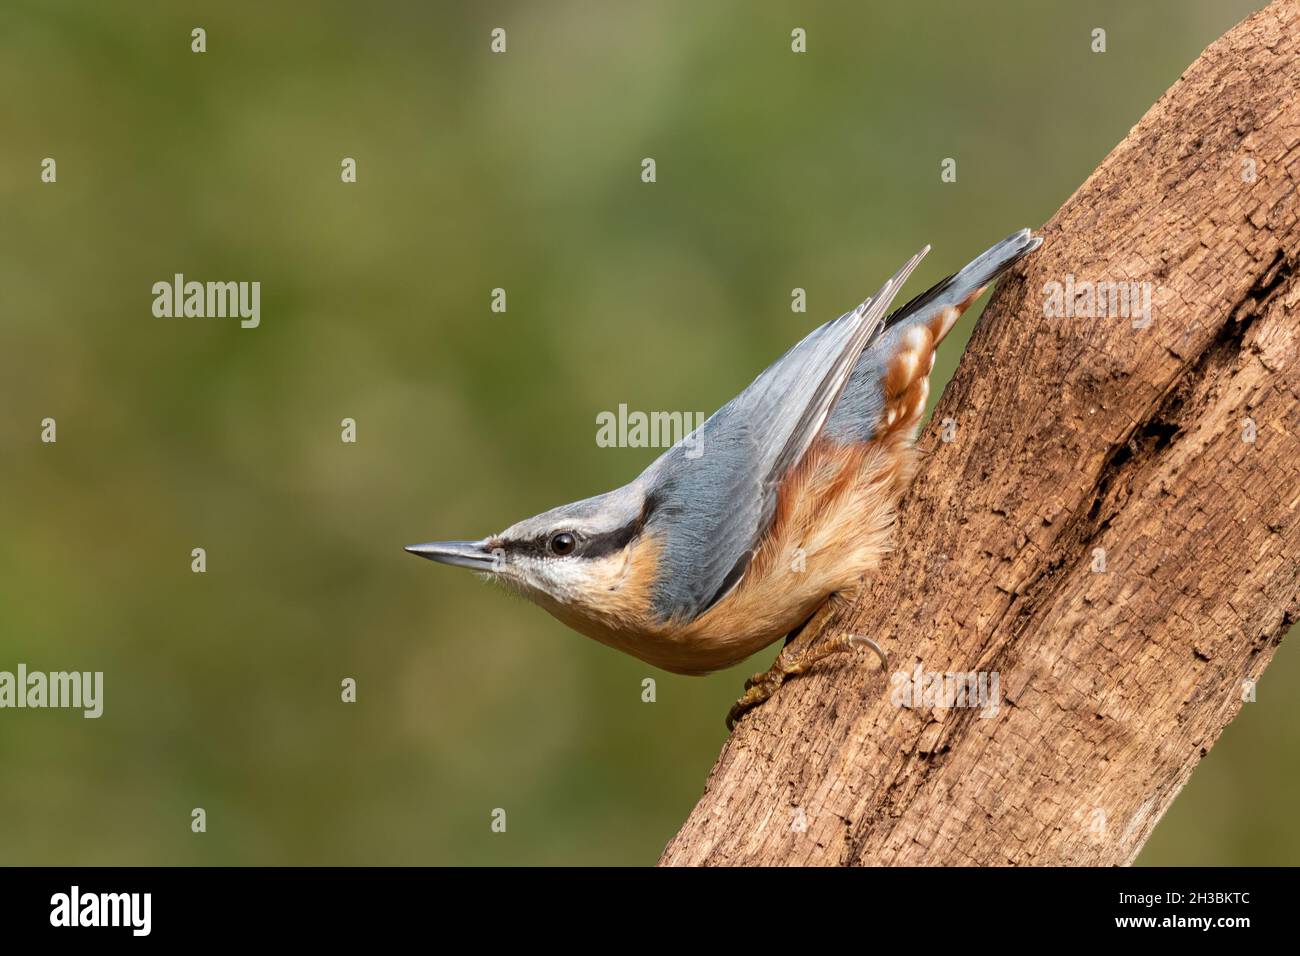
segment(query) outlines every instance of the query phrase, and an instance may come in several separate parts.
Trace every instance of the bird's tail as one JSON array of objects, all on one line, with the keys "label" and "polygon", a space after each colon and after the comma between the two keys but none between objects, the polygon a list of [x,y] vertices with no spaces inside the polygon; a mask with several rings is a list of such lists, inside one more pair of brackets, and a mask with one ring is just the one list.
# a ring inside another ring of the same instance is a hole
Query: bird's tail
[{"label": "bird's tail", "polygon": [[1023,229],[996,244],[978,256],[958,272],[946,278],[897,309],[886,319],[885,328],[891,328],[919,316],[929,324],[937,313],[943,312],[943,320],[931,326],[937,333],[935,344],[946,335],[958,318],[992,281],[1013,264],[1039,247],[1043,239],[1032,235],[1029,229]]}]

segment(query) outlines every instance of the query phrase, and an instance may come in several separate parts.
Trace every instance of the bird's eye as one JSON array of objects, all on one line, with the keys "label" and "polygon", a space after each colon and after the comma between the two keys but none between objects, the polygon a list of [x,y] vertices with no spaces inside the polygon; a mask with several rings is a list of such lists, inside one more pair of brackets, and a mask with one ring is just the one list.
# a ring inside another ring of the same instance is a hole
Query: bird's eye
[{"label": "bird's eye", "polygon": [[552,553],[558,556],[565,556],[571,554],[574,550],[576,546],[576,540],[574,536],[567,532],[560,532],[551,537],[549,543],[549,547]]}]

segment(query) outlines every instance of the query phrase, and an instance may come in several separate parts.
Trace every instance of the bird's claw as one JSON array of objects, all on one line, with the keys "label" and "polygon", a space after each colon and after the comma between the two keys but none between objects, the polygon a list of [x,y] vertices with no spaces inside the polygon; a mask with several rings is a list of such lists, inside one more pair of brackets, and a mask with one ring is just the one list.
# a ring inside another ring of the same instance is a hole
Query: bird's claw
[{"label": "bird's claw", "polygon": [[877,642],[870,638],[858,635],[851,635],[847,638],[847,642],[850,647],[865,646],[869,648],[877,654],[881,663],[882,670],[888,670],[888,657],[886,652]]},{"label": "bird's claw", "polygon": [[728,732],[733,731],[736,724],[745,713],[767,700],[784,681],[786,674],[777,672],[780,676],[775,679],[770,671],[768,674],[758,674],[746,681],[744,694],[733,704],[728,713],[726,720]]},{"label": "bird's claw", "polygon": [[754,675],[745,682],[744,693],[729,710],[726,720],[728,731],[733,731],[735,726],[748,711],[769,699],[787,678],[802,673],[827,656],[865,647],[875,652],[880,660],[882,671],[888,669],[888,656],[884,649],[873,639],[858,635],[847,635],[814,647],[809,647],[797,655],[787,658],[785,648],[768,671]]}]

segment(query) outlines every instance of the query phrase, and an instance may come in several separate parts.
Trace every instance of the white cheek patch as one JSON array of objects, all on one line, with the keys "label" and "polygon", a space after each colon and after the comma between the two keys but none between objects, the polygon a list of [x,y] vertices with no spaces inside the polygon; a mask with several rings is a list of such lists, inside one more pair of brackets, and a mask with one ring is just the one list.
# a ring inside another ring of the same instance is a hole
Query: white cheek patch
[{"label": "white cheek patch", "polygon": [[549,589],[555,594],[578,595],[584,592],[591,584],[591,577],[586,566],[588,562],[579,559],[571,558],[539,562],[542,574],[549,585]]},{"label": "white cheek patch", "polygon": [[621,586],[627,572],[626,553],[620,552],[605,557],[590,559],[580,557],[566,558],[528,558],[516,564],[524,580],[532,587],[568,604],[592,604],[601,602],[602,595]]}]

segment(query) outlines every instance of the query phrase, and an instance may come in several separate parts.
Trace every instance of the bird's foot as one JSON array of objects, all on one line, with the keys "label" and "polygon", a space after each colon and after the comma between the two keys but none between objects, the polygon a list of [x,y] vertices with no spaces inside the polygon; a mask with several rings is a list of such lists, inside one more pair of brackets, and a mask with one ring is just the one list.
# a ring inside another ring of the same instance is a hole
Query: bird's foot
[{"label": "bird's foot", "polygon": [[732,731],[741,717],[751,709],[766,701],[781,685],[790,674],[780,670],[775,664],[767,672],[755,675],[745,682],[745,691],[729,710],[726,721],[728,730]]},{"label": "bird's foot", "polygon": [[888,667],[888,656],[875,640],[857,635],[840,635],[818,643],[817,638],[825,629],[834,612],[829,601],[804,627],[797,640],[786,645],[778,655],[768,671],[754,675],[746,681],[744,693],[729,710],[726,722],[729,731],[733,730],[737,722],[750,710],[766,701],[788,678],[804,672],[828,656],[855,650],[860,647],[871,648],[880,659],[882,670]]}]

